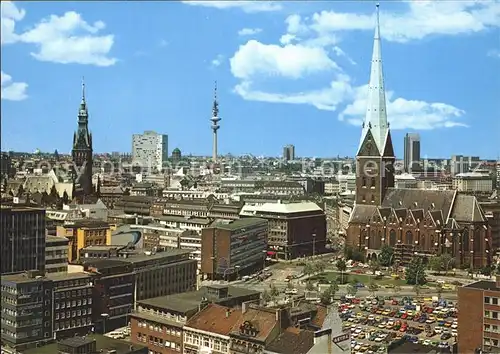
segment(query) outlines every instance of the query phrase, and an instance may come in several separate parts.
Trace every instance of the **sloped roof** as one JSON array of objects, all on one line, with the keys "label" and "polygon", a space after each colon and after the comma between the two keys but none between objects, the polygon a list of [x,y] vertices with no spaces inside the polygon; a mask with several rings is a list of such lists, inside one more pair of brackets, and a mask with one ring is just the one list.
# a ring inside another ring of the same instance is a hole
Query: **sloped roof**
[{"label": "sloped roof", "polygon": [[377,206],[372,205],[368,205],[356,204],[354,207],[350,216],[349,223],[367,223],[369,222],[377,207]]},{"label": "sloped roof", "polygon": [[477,197],[473,196],[461,194],[458,194],[455,201],[451,216],[453,218],[459,222],[485,222],[486,218],[482,209],[477,201]]},{"label": "sloped roof", "polygon": [[447,217],[453,205],[454,198],[457,192],[453,190],[432,190],[410,189],[403,189],[389,188],[382,203],[383,208],[384,207],[416,209],[431,210],[441,210],[446,218]]},{"label": "sloped roof", "polygon": [[305,330],[300,330],[292,327],[287,329],[266,347],[266,350],[276,353],[285,354],[305,354],[311,349],[314,344],[314,332]]},{"label": "sloped roof", "polygon": [[[187,322],[186,327],[227,336],[229,335],[233,328],[240,319],[242,314],[241,310],[232,309],[222,306],[214,304],[210,304],[195,315]],[[226,317],[226,311],[229,311],[229,315]]]},{"label": "sloped roof", "polygon": [[247,321],[251,323],[258,331],[257,336],[252,338],[262,341],[266,341],[273,330],[278,323],[276,319],[276,315],[274,311],[259,309],[250,308],[244,313],[236,323],[231,332],[237,335],[240,334],[239,327]]}]

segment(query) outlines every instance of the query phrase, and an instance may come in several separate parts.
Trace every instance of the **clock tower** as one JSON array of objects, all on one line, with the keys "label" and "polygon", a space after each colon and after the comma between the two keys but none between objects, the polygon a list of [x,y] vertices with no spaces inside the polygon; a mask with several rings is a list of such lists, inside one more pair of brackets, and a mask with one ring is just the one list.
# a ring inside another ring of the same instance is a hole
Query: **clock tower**
[{"label": "clock tower", "polygon": [[73,169],[74,193],[75,197],[83,197],[91,195],[94,193],[92,182],[93,149],[92,146],[92,135],[88,128],[88,112],[85,95],[85,84],[82,79],[82,98],[79,109],[78,118],[78,126],[77,130],[74,134],[72,151]]},{"label": "clock tower", "polygon": [[377,4],[376,20],[377,20],[375,32],[369,85],[368,90],[367,110],[362,132],[361,139],[356,158],[356,204],[363,204],[380,206],[384,198],[387,188],[394,187],[394,168],[395,156],[387,116],[381,51],[379,17],[379,5]]}]

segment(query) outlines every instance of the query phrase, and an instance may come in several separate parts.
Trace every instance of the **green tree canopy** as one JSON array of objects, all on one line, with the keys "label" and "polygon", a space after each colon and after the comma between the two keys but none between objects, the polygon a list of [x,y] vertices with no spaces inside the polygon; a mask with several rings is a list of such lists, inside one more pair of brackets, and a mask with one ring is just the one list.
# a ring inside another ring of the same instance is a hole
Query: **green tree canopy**
[{"label": "green tree canopy", "polygon": [[411,261],[406,268],[405,273],[406,280],[407,284],[414,285],[416,284],[421,285],[425,284],[426,282],[425,266],[421,257],[414,257]]},{"label": "green tree canopy", "polygon": [[387,244],[383,244],[380,249],[380,252],[378,258],[380,265],[387,267],[391,266],[393,263],[394,253],[394,249],[388,245]]}]

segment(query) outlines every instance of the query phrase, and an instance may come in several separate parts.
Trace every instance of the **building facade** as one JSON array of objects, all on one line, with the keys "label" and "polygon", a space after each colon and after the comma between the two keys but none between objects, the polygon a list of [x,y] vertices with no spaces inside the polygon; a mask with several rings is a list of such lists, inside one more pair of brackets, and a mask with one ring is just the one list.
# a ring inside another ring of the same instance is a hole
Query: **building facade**
[{"label": "building facade", "polygon": [[72,158],[74,166],[73,177],[75,188],[73,195],[80,198],[86,196],[92,195],[94,192],[92,181],[93,153],[92,136],[88,126],[89,118],[85,94],[85,84],[82,82],[82,99],[80,105],[78,116],[78,126],[77,130],[74,134],[72,152]]},{"label": "building facade", "polygon": [[484,353],[497,352],[500,350],[500,278],[497,277],[496,282],[483,280],[458,288],[458,302],[460,309],[468,309],[465,311],[460,310],[458,313],[458,351],[461,353],[473,353],[480,348]]},{"label": "building facade", "polygon": [[31,270],[38,270],[43,272],[45,268],[45,210],[43,209],[29,207],[19,204],[9,204],[2,202],[0,216],[0,223],[1,257],[0,261],[1,267],[1,274],[21,272]]},{"label": "building facade", "polygon": [[405,172],[410,173],[416,170],[420,170],[420,135],[417,133],[406,133],[404,140],[404,168]]},{"label": "building facade", "polygon": [[109,224],[103,221],[88,219],[90,220],[83,220],[67,223],[57,227],[56,232],[57,237],[64,237],[69,240],[68,247],[68,260],[70,263],[78,260],[82,248],[90,246],[109,245],[111,244],[111,229]]},{"label": "building facade", "polygon": [[134,134],[132,138],[132,155],[133,163],[141,167],[142,171],[154,169],[161,171],[164,165],[168,160],[168,136],[164,134],[159,134],[153,131],[146,131],[142,134]]},{"label": "building facade", "polygon": [[6,275],[1,277],[1,293],[2,297],[1,306],[1,327],[2,351],[4,351],[4,347],[20,351],[23,350],[36,347],[52,340],[53,336],[52,321],[52,282],[42,276],[43,272],[33,271],[28,271],[27,273]]},{"label": "building facade", "polygon": [[46,273],[66,273],[68,270],[68,259],[69,243],[69,239],[64,237],[50,236],[46,236],[45,261],[45,269]]},{"label": "building facade", "polygon": [[212,279],[224,279],[235,278],[241,275],[248,274],[258,268],[263,268],[267,250],[268,224],[267,220],[256,218],[245,218],[226,223],[220,222],[208,228],[203,229],[201,240],[201,272]]},{"label": "building facade", "polygon": [[452,183],[453,188],[461,192],[474,193],[482,193],[491,194],[494,188],[493,181],[492,177],[488,174],[476,172],[457,173],[453,178]]},{"label": "building facade", "polygon": [[324,211],[316,204],[312,202],[292,203],[268,203],[253,206],[245,205],[240,213],[242,217],[254,217],[266,219],[268,222],[268,256],[273,258],[290,260],[295,258],[318,254],[324,251],[326,243],[326,216]]}]

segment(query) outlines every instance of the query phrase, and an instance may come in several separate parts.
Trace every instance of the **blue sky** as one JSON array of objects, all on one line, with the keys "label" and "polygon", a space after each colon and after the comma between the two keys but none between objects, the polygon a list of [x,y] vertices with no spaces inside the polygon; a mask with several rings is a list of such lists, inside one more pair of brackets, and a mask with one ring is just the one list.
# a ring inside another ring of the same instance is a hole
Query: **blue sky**
[{"label": "blue sky", "polygon": [[[219,152],[236,154],[279,155],[284,144],[295,144],[298,156],[354,156],[359,142],[372,52],[375,5],[371,2],[240,2],[236,1],[184,2],[2,2],[2,150],[30,151],[34,150],[70,152],[81,95],[81,76],[85,77],[94,150],[98,152],[130,152],[132,135],[150,129],[169,135],[169,150],[178,147],[185,153],[211,155],[210,120],[214,81],[218,80],[220,109]],[[471,2],[459,1],[419,2],[385,2],[381,4],[381,35],[389,118],[397,155],[402,157],[403,135],[407,132],[420,132],[422,141],[422,156],[448,157],[453,153],[495,158],[500,154],[500,99],[500,3],[492,1]]]}]

